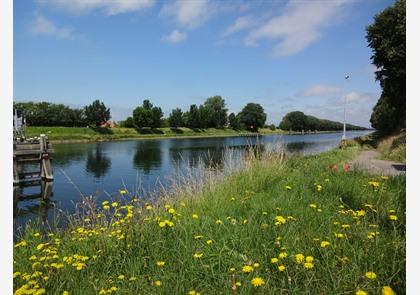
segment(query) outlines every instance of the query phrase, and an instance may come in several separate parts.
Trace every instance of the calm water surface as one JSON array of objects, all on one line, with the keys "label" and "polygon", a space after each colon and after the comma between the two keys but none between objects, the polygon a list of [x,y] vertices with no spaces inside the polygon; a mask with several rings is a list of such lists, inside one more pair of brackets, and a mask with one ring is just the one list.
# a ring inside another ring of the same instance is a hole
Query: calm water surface
[{"label": "calm water surface", "polygon": [[[14,226],[15,230],[31,219],[52,220],[54,207],[72,214],[75,210],[75,204],[82,200],[82,195],[88,196],[93,195],[98,203],[112,196],[117,195],[119,190],[125,187],[131,191],[143,190],[145,198],[150,192],[169,185],[171,177],[181,169],[188,167],[195,167],[200,164],[209,167],[217,167],[224,170],[224,155],[230,150],[229,154],[231,158],[240,157],[244,150],[251,145],[257,145],[264,149],[271,145],[280,143],[284,145],[286,152],[293,153],[309,154],[318,153],[336,147],[341,139],[342,133],[330,133],[326,134],[294,135],[276,135],[253,137],[193,138],[118,141],[110,142],[53,144],[54,152],[52,159],[54,180],[50,187],[44,187],[43,192],[47,194],[51,190],[49,200],[41,201],[41,186],[15,188],[14,217]],[[348,132],[348,138],[364,135],[371,131]]]}]

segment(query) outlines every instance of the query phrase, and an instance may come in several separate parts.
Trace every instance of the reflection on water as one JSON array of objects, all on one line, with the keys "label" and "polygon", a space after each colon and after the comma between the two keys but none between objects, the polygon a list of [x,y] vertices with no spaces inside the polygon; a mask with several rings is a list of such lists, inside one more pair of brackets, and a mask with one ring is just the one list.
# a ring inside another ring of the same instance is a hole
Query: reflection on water
[{"label": "reflection on water", "polygon": [[111,166],[111,158],[106,155],[103,151],[102,145],[98,143],[94,149],[89,149],[87,153],[86,164],[86,170],[88,174],[92,175],[96,178],[98,179],[105,175],[110,170]]},{"label": "reflection on water", "polygon": [[[252,146],[257,154],[263,153],[275,146],[281,145],[286,153],[313,154],[336,147],[340,141],[342,133],[329,133],[331,134],[301,135],[279,135],[244,137],[204,138],[145,140],[138,140],[92,143],[58,144],[54,145],[55,152],[52,157],[54,176],[54,184],[45,185],[36,187],[15,187],[14,204],[15,227],[23,226],[29,219],[51,220],[54,207],[73,214],[75,210],[75,204],[82,201],[82,196],[92,196],[98,204],[111,196],[117,196],[120,188],[126,188],[130,191],[143,191],[141,197],[146,198],[156,191],[169,185],[173,176],[181,171],[199,167],[215,170],[229,170],[232,163],[241,158],[245,151]],[[348,132],[349,138],[363,135],[369,132]],[[225,161],[228,156],[230,161]]]}]

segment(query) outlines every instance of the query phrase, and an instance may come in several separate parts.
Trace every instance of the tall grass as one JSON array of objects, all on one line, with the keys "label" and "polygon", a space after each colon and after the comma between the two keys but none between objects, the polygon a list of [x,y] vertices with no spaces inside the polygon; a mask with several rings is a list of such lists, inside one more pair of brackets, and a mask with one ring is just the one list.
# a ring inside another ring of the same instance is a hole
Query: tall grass
[{"label": "tall grass", "polygon": [[[354,294],[363,292],[378,294],[387,285],[398,294],[405,293],[405,176],[388,178],[347,169],[346,163],[358,150],[353,147],[305,157],[294,156],[284,160],[283,153],[251,153],[229,173],[221,175],[215,169],[205,177],[194,177],[194,171],[187,177],[174,180],[174,189],[166,191],[163,199],[153,204],[143,203],[136,194],[122,190],[120,198],[104,204],[99,208],[88,202],[84,215],[72,219],[70,228],[53,233],[42,232],[35,227],[29,226],[20,240],[15,243],[14,258],[14,286],[17,294],[30,294],[23,291],[53,294],[119,294]],[[207,179],[197,183],[194,179]]]}]

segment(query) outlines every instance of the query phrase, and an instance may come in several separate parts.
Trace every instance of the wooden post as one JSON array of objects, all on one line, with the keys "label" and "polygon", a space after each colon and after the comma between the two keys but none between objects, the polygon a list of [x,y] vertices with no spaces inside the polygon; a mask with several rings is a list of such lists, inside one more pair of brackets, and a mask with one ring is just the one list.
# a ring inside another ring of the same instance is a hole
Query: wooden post
[{"label": "wooden post", "polygon": [[42,200],[49,200],[52,194],[52,182],[48,181],[41,181],[41,196]]},{"label": "wooden post", "polygon": [[52,180],[53,180],[52,166],[51,165],[49,156],[48,151],[48,145],[46,136],[42,133],[40,136],[40,140],[41,160],[41,179]]},{"label": "wooden post", "polygon": [[19,183],[19,176],[17,162],[16,156],[14,154],[13,159],[13,184],[16,185]]}]

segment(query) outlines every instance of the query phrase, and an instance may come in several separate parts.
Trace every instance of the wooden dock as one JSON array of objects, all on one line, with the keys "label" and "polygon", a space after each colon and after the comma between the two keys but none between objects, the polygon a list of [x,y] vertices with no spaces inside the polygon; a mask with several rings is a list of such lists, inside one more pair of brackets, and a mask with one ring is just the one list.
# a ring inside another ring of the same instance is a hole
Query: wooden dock
[{"label": "wooden dock", "polygon": [[[27,139],[22,140],[18,139],[14,140],[13,149],[13,182],[15,186],[22,183],[38,181],[44,180],[49,181],[53,181],[53,174],[50,157],[54,150],[48,140],[48,137],[43,134],[41,134],[39,138],[27,140]],[[24,168],[25,164],[33,164],[30,166],[38,165],[38,170],[27,172]]]}]

